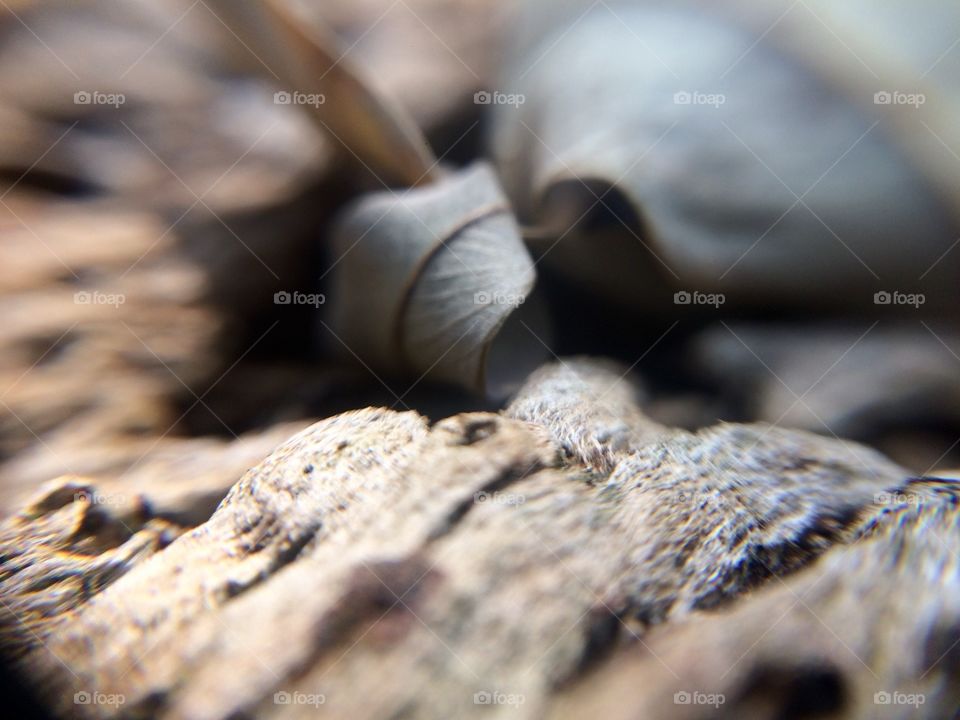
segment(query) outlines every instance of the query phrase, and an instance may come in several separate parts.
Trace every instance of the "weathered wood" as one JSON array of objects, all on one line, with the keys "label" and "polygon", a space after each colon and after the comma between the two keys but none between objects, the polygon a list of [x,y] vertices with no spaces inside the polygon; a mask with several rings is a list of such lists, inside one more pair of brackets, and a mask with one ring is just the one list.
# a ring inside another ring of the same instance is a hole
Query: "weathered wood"
[{"label": "weathered wood", "polygon": [[[579,405],[572,389],[560,401],[582,416],[586,444],[563,440],[562,414],[530,411],[527,422],[485,413],[455,416],[429,427],[417,414],[368,409],[325,420],[291,439],[238,483],[210,520],[132,568],[69,615],[51,619],[24,665],[63,714],[181,718],[274,717],[470,717],[488,714],[487,698],[514,717],[540,717],[569,703],[597,703],[589,688],[608,671],[614,683],[634,667],[620,656],[649,638],[667,638],[688,616],[721,617],[706,611],[760,602],[742,594],[765,585],[775,592],[783,577],[811,563],[839,563],[832,593],[848,594],[846,557],[872,537],[878,553],[895,551],[898,543],[931,542],[900,537],[913,526],[887,522],[888,532],[861,530],[878,494],[905,484],[906,471],[865,448],[806,434],[756,426],[722,425],[696,433],[669,430],[627,450],[608,475],[598,471],[596,431],[611,424],[610,406]],[[621,369],[580,361],[591,393],[619,379]],[[540,388],[571,380],[563,364],[545,368],[524,393],[534,403]],[[621,430],[627,438],[640,439],[655,426],[621,398],[626,416],[638,419]],[[75,691],[123,699],[123,704],[73,705]],[[881,632],[879,611],[863,613],[862,634]],[[889,595],[888,579],[866,571],[879,595]],[[917,568],[902,566],[897,582],[909,584]],[[920,635],[897,640],[917,648]]]},{"label": "weathered wood", "polygon": [[566,359],[544,366],[529,377],[504,412],[508,417],[544,425],[567,457],[601,474],[608,474],[619,460],[656,439],[671,434],[669,429],[650,420],[639,408],[644,393],[627,369],[614,362],[579,357]]},{"label": "weathered wood", "polygon": [[0,526],[0,551],[2,558],[0,585],[3,589],[3,613],[0,620],[5,651],[16,654],[42,646],[44,637],[62,615],[81,605],[143,560],[166,546],[181,532],[181,528],[160,519],[150,519],[143,507],[128,508],[126,512],[117,512],[109,502],[102,502],[98,488],[78,478],[64,478],[21,512]]},{"label": "weathered wood", "polygon": [[954,481],[925,480],[908,483],[901,492],[880,497],[881,502],[864,509],[849,533],[849,541],[794,577],[772,581],[765,590],[718,614],[702,614],[681,626],[655,631],[643,643],[624,650],[558,698],[549,716],[559,718],[770,718],[832,717],[855,718],[950,718],[960,707],[960,537],[958,530],[960,490]]}]

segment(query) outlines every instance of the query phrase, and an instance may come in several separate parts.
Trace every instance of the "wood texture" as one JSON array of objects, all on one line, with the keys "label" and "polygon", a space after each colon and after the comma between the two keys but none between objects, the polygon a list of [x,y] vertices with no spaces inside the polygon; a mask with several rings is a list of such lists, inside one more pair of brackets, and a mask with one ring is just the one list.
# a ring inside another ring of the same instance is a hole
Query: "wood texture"
[{"label": "wood texture", "polygon": [[[618,367],[578,359],[545,367],[531,380],[509,414],[524,404],[524,421],[486,412],[454,416],[431,426],[415,413],[373,409],[354,411],[318,423],[287,441],[236,485],[211,518],[158,551],[135,551],[144,531],[119,546],[130,560],[124,573],[62,614],[20,628],[18,641],[29,649],[21,661],[64,715],[182,718],[291,717],[483,717],[492,712],[512,717],[582,716],[626,693],[617,710],[625,717],[672,717],[692,709],[671,704],[677,677],[658,667],[660,656],[692,690],[724,692],[731,704],[697,711],[753,708],[761,689],[775,708],[790,700],[795,684],[762,681],[753,691],[734,692],[751,668],[776,674],[796,661],[836,669],[849,717],[872,716],[862,676],[830,633],[853,633],[849,645],[865,654],[880,687],[899,688],[918,677],[930,636],[943,646],[957,620],[955,602],[940,596],[936,569],[954,578],[956,492],[948,481],[909,482],[906,471],[866,448],[809,434],[748,425],[721,425],[694,433],[667,429],[641,440],[654,426],[628,398],[638,396]],[[618,414],[632,443],[598,456],[596,443]],[[947,664],[923,686],[933,696],[920,713],[945,707],[953,696],[936,683],[953,666]],[[4,595],[37,615],[22,578],[11,572],[3,582]],[[924,591],[921,616],[892,629],[913,587]],[[123,699],[123,704],[71,702],[78,691]],[[791,601],[802,592],[826,626],[813,633],[807,607]],[[61,521],[36,510],[15,520],[40,527]],[[570,439],[563,405],[578,417],[584,437]],[[593,400],[602,388],[613,389],[605,406]],[[721,674],[743,654],[738,673]],[[750,646],[782,614],[782,623]],[[706,653],[704,632],[717,640]],[[754,635],[733,632],[746,624]]]}]

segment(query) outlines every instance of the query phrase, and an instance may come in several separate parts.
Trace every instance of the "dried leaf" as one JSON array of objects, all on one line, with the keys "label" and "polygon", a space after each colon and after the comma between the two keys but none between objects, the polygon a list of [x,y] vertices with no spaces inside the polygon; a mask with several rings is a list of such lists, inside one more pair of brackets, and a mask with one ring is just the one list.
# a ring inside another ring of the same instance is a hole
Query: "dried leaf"
[{"label": "dried leaf", "polygon": [[[493,339],[514,310],[523,306],[534,284],[535,271],[495,175],[486,164],[478,164],[444,178],[440,183],[399,195],[391,192],[367,195],[346,212],[334,237],[333,289],[330,304],[332,329],[345,356],[355,355],[378,370],[424,376],[474,389],[485,389],[499,395],[486,371]],[[515,352],[512,362],[520,369],[522,352]]]},{"label": "dried leaf", "polygon": [[[709,14],[696,2],[662,4],[642,0],[596,4],[531,0],[525,21],[516,23],[530,35],[517,41],[500,90],[526,98],[520,106],[496,106],[495,145],[506,188],[524,220],[561,217],[565,229],[583,220],[545,259],[545,263],[599,291],[643,307],[652,290],[694,289],[726,293],[728,303],[824,303],[871,305],[874,290],[914,286],[957,238],[960,167],[944,148],[960,146],[956,131],[960,54],[945,54],[960,22],[956,3],[924,2],[924,11],[883,11],[877,29],[862,22],[875,7],[839,10],[836,3],[814,3],[821,22],[805,7],[779,1],[711,3]],[[952,254],[923,279],[929,306],[955,306],[960,255]],[[599,237],[592,217],[608,213],[610,239]],[[903,104],[911,93],[925,96],[923,104]],[[652,268],[662,281],[652,289],[646,276]],[[897,100],[885,105],[883,93],[898,92]],[[902,252],[905,237],[911,237],[911,253]]]},{"label": "dried leaf", "polygon": [[378,93],[361,79],[331,33],[298,16],[284,0],[263,0],[259,2],[239,3],[229,0],[214,0],[211,4],[229,27],[240,45],[235,49],[238,55],[246,54],[245,66],[283,85],[287,91],[313,97],[314,101],[294,104],[308,111],[311,118],[332,137],[338,149],[343,149],[384,182],[406,185],[415,185],[434,179],[435,160],[421,132],[401,108]]}]

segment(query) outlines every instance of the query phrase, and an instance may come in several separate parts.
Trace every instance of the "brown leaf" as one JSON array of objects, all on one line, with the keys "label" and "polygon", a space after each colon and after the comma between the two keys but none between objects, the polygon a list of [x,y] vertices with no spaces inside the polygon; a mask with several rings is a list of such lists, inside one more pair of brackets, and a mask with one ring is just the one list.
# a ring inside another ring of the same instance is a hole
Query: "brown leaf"
[{"label": "brown leaf", "polygon": [[239,3],[228,0],[213,0],[211,4],[229,27],[240,47],[235,49],[238,54],[247,53],[246,65],[280,84],[289,95],[279,97],[308,111],[310,118],[334,139],[334,144],[360,163],[386,184],[416,185],[434,178],[434,158],[421,132],[402,109],[378,93],[360,77],[328,31],[299,17],[283,0],[263,0],[259,2]]}]

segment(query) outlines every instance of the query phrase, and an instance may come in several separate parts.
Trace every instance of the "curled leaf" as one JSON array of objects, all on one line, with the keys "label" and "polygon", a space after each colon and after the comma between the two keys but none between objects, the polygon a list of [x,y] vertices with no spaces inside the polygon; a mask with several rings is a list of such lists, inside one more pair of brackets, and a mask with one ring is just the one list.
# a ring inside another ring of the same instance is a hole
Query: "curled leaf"
[{"label": "curled leaf", "polygon": [[[494,173],[487,164],[478,164],[443,178],[439,183],[400,194],[389,192],[367,195],[346,211],[334,235],[330,329],[342,345],[343,355],[353,355],[379,371],[433,379],[499,395],[499,380],[488,374],[494,338],[517,308],[532,311],[526,302],[535,281],[534,265],[523,244],[517,226]],[[512,362],[519,371],[526,353],[516,350]]]},{"label": "curled leaf", "polygon": [[[725,293],[729,306],[810,305],[872,306],[873,293],[888,286],[915,288],[921,275],[929,306],[955,307],[960,254],[947,254],[960,228],[960,166],[952,156],[960,139],[960,54],[948,53],[960,19],[957,3],[925,0],[918,9],[876,8],[876,3],[817,1],[795,5],[786,0],[657,3],[646,0],[625,0],[591,5],[583,0],[527,0],[512,58],[507,64],[501,89],[526,100],[520,107],[496,106],[494,145],[506,189],[524,221],[559,224],[562,241],[545,257],[545,265],[600,292],[648,309],[651,294],[669,299],[676,289]],[[661,288],[646,281],[651,269],[661,278]]]}]

